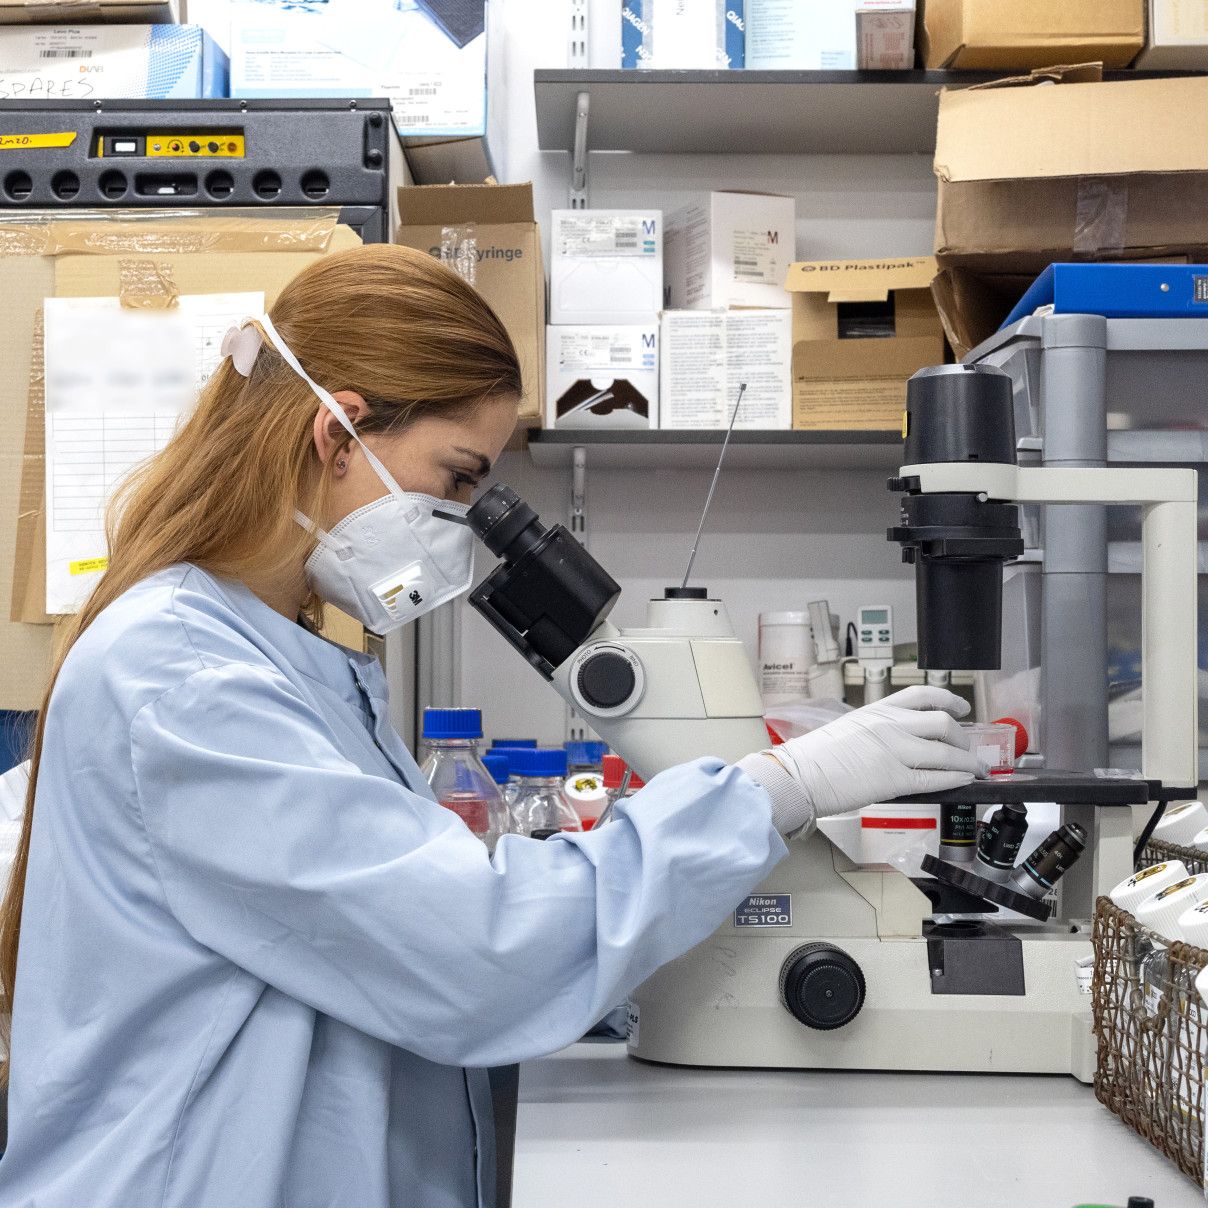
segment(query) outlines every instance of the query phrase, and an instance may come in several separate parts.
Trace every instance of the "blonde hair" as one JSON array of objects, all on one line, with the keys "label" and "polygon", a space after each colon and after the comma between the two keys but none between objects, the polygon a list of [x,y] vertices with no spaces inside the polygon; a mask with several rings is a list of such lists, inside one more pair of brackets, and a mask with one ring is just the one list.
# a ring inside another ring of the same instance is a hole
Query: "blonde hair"
[{"label": "blonde hair", "polygon": [[[247,379],[225,359],[206,386],[189,420],[171,442],[123,485],[108,511],[109,569],[79,613],[68,622],[57,649],[33,736],[30,779],[22,833],[0,914],[0,983],[6,995],[5,1022],[10,1024],[34,801],[47,706],[66,653],[103,609],[137,582],[175,563],[188,562],[225,577],[293,565],[313,547],[313,537],[294,521],[295,508],[317,517],[324,514],[332,457],[321,467],[313,441],[315,395],[266,340]],[[397,432],[424,413],[465,414],[486,398],[521,395],[521,376],[515,349],[499,318],[475,290],[429,255],[399,246],[371,245],[324,257],[297,276],[281,293],[270,313],[274,326],[314,380],[330,390],[355,390],[369,405],[356,427],[360,433]],[[312,600],[307,609],[316,617],[319,605]]]}]

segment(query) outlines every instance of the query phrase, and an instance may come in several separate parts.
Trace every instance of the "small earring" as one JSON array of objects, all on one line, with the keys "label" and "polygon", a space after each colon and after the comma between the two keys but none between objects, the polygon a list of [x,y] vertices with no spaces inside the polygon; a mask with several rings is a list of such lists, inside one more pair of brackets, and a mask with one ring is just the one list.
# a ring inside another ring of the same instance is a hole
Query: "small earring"
[{"label": "small earring", "polygon": [[337,462],[337,469],[341,471],[345,470],[347,466],[346,460],[342,459]]}]

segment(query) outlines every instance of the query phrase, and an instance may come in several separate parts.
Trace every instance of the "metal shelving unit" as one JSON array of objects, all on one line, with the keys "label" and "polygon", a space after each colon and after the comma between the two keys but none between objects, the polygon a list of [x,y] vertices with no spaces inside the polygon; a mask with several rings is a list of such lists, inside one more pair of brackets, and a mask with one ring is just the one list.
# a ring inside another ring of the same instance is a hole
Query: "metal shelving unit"
[{"label": "metal shelving unit", "polygon": [[[569,467],[574,464],[576,450],[583,450],[592,468],[633,469],[713,469],[725,434],[721,431],[578,431],[534,430],[529,433],[528,450],[535,465],[543,467]],[[791,470],[861,469],[890,472],[901,463],[901,432],[859,431],[739,431],[733,434],[726,465],[733,469]]]}]

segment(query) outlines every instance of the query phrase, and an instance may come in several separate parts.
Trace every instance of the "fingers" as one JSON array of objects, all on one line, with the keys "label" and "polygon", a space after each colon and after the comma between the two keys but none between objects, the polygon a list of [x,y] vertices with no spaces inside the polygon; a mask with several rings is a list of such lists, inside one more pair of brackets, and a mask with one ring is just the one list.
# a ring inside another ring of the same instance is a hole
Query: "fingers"
[{"label": "fingers", "polygon": [[965,717],[970,711],[970,705],[960,697],[942,688],[923,685],[914,685],[887,697],[880,703],[884,705],[893,705],[901,708],[915,710],[941,710],[957,718]]},{"label": "fingers", "polygon": [[950,772],[923,770],[917,770],[913,773],[914,785],[911,795],[941,792],[962,787],[970,783],[974,779],[971,775],[961,772]]},{"label": "fingers", "polygon": [[905,711],[901,715],[901,724],[907,731],[920,738],[942,741],[964,750],[969,750],[969,741],[968,734],[950,714],[941,710],[921,711],[923,712]]},{"label": "fingers", "polygon": [[972,753],[944,742],[910,736],[902,744],[898,752],[900,758],[911,768],[917,770],[957,771],[968,774],[965,783],[972,778],[985,778],[988,774],[988,767]]}]

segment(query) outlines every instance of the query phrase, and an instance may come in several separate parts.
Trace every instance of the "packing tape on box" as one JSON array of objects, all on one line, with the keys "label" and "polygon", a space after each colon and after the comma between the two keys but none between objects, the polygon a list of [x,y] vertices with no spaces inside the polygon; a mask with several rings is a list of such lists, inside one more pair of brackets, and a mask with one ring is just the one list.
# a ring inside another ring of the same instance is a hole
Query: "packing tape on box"
[{"label": "packing tape on box", "polygon": [[176,306],[180,292],[175,283],[170,264],[149,259],[121,258],[118,263],[119,277],[119,299],[122,307],[132,309],[166,310]]},{"label": "packing tape on box", "polygon": [[471,286],[476,286],[476,271],[478,259],[477,234],[477,227],[474,222],[441,227],[441,261],[449,267]]},{"label": "packing tape on box", "polygon": [[261,211],[233,210],[219,215],[199,210],[123,211],[76,211],[57,216],[46,212],[0,215],[0,256],[119,255],[124,253],[144,255],[169,254],[327,251],[339,222],[339,209],[306,210],[288,207],[273,211],[271,218]]},{"label": "packing tape on box", "polygon": [[1174,883],[1146,899],[1133,912],[1137,921],[1172,942],[1182,939],[1178,921],[1188,909],[1208,899],[1208,874],[1198,874]]},{"label": "packing tape on box", "polygon": [[1137,907],[1149,897],[1172,884],[1186,879],[1189,875],[1185,864],[1179,860],[1171,860],[1142,869],[1113,888],[1108,896],[1114,905],[1135,914]]},{"label": "packing tape on box", "polygon": [[1072,247],[1074,253],[1084,255],[1122,251],[1125,245],[1128,209],[1128,185],[1123,177],[1098,177],[1078,180],[1075,220]]},{"label": "packing tape on box", "polygon": [[31,23],[61,24],[66,21],[74,21],[83,18],[95,17],[102,12],[103,7],[99,0],[22,0],[21,6],[25,15]]}]

